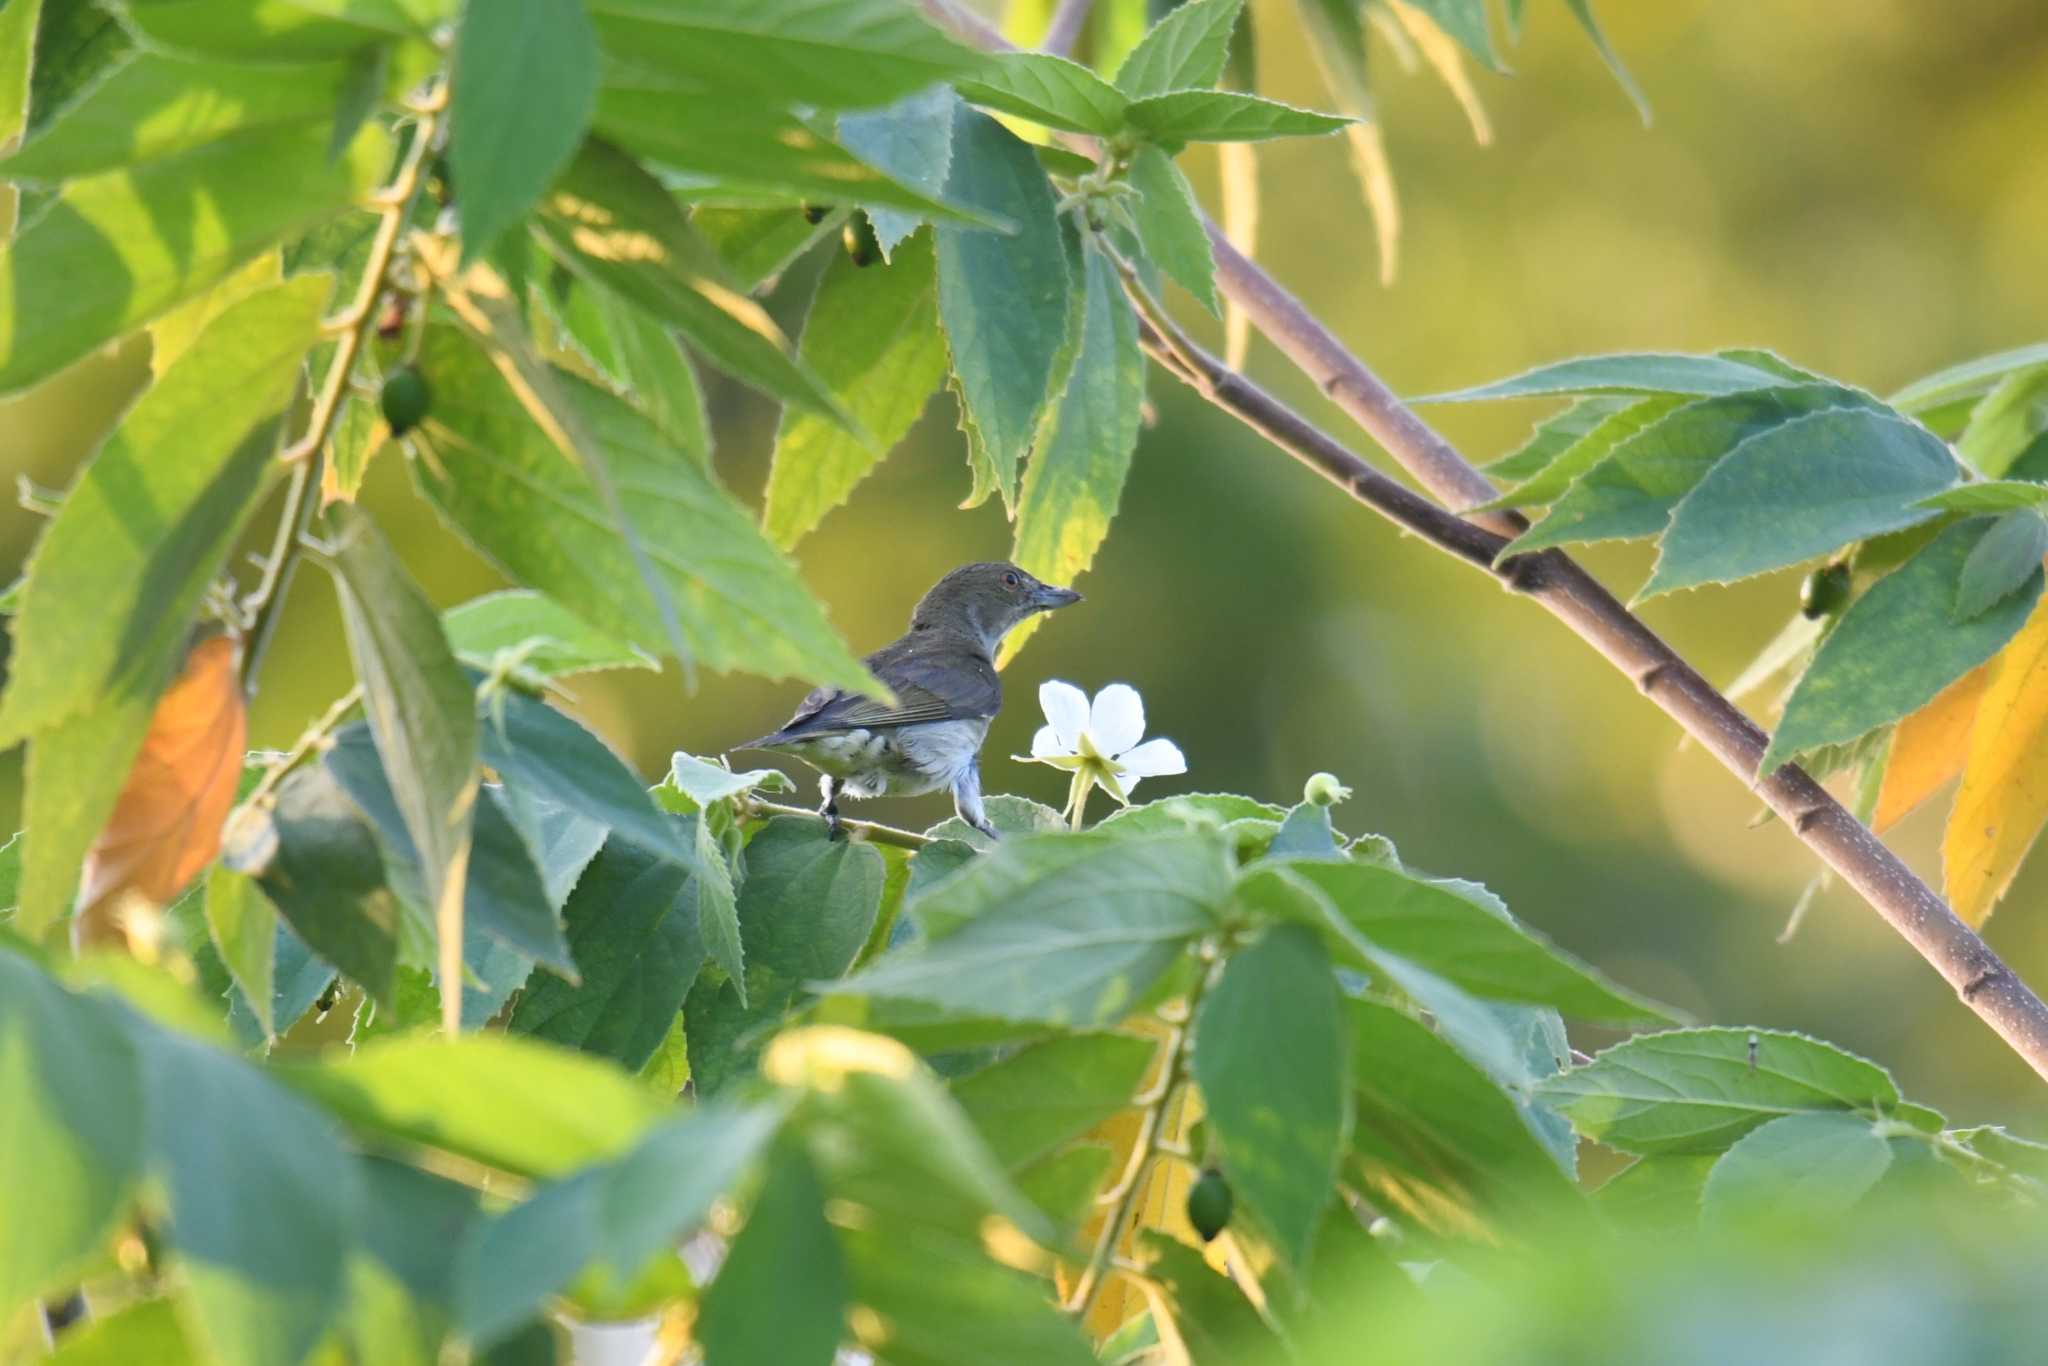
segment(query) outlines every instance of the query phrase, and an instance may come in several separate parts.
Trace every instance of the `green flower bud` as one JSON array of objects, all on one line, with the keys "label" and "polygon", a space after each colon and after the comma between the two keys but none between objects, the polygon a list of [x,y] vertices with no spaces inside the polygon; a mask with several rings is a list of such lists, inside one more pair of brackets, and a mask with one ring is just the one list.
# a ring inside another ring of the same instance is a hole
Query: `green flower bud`
[{"label": "green flower bud", "polygon": [[1335,776],[1327,772],[1317,772],[1307,782],[1304,789],[1304,800],[1320,806],[1329,807],[1348,800],[1352,794],[1352,789],[1340,783]]}]

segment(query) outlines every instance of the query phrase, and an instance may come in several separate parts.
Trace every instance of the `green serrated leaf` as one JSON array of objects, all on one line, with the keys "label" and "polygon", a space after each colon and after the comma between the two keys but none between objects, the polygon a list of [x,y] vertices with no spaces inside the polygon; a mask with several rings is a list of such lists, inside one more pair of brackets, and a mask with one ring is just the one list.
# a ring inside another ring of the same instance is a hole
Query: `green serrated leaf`
[{"label": "green serrated leaf", "polygon": [[1649,126],[1652,120],[1651,108],[1642,91],[1606,37],[1592,11],[1590,0],[1564,0],[1617,82],[1635,106],[1644,125]]},{"label": "green serrated leaf", "polygon": [[850,994],[921,1001],[973,1016],[1085,1027],[1118,1021],[1180,958],[1189,942],[1212,927],[1228,883],[1221,840],[1199,834],[1120,838],[1093,834],[1012,838],[913,899],[908,907],[927,937],[887,955],[833,989]]},{"label": "green serrated leaf", "polygon": [[1487,0],[1408,0],[1446,34],[1454,39],[1487,68],[1498,72],[1505,70],[1494,48],[1490,32]]},{"label": "green serrated leaf", "polygon": [[133,168],[196,149],[223,136],[254,129],[323,123],[330,119],[347,77],[346,63],[255,66],[189,61],[158,52],[141,52],[111,71],[0,164],[0,173],[19,181],[52,183],[81,176]]},{"label": "green serrated leaf", "polygon": [[1176,90],[1205,89],[1216,85],[1228,60],[1231,40],[1244,0],[1194,0],[1176,6],[1151,28],[1116,71],[1116,87],[1131,98],[1143,98]]},{"label": "green serrated leaf", "polygon": [[988,116],[964,107],[957,110],[948,194],[1011,220],[1018,228],[1011,237],[947,225],[938,226],[935,243],[940,317],[945,330],[952,371],[972,433],[970,448],[986,467],[987,479],[1014,508],[1019,467],[1060,374],[1055,369],[1068,341],[1072,300],[1080,283],[1072,280],[1052,187],[1026,145]]},{"label": "green serrated leaf", "polygon": [[[824,1214],[825,1193],[802,1145],[792,1139],[772,1148],[757,1198],[704,1300],[695,1331],[709,1358],[731,1363],[824,1362],[832,1361],[843,1335],[848,1296],[847,1273],[835,1233]],[[774,1314],[762,1314],[762,1305],[774,1303]]]},{"label": "green serrated leaf", "polygon": [[233,981],[251,1007],[266,1038],[276,1033],[273,1010],[278,912],[252,878],[217,864],[206,874],[204,900],[206,923],[212,940]]},{"label": "green serrated leaf", "polygon": [[[478,740],[473,693],[441,630],[440,619],[371,520],[348,505],[337,505],[327,515],[334,534],[331,559],[349,648],[364,695],[364,711],[405,828],[420,859],[424,908],[431,914],[440,949],[441,981],[459,980],[465,877],[472,846],[472,814],[478,791]],[[444,1002],[452,1026],[458,1002]]]},{"label": "green serrated leaf", "polygon": [[819,983],[845,972],[865,941],[879,906],[884,874],[881,856],[869,845],[829,839],[822,821],[777,815],[756,831],[745,850],[746,877],[739,887],[736,913],[746,973],[744,993],[736,981],[707,975],[691,992],[686,1008],[691,1068],[700,1095],[710,1095],[752,1072],[768,1034]]},{"label": "green serrated leaf", "polygon": [[1230,956],[1195,1017],[1192,1073],[1203,1097],[1205,1122],[1219,1147],[1222,1167],[1237,1195],[1269,1231],[1293,1268],[1307,1266],[1323,1211],[1333,1196],[1337,1162],[1349,1135],[1350,1115],[1345,1099],[1350,1072],[1337,983],[1321,939],[1307,926],[1281,924]]},{"label": "green serrated leaf", "polygon": [[594,110],[600,73],[597,35],[581,0],[532,0],[521,5],[465,4],[456,34],[449,114],[449,160],[460,188],[464,263],[480,258],[501,235],[527,214],[579,147]]},{"label": "green serrated leaf", "polygon": [[[380,129],[367,129],[338,163],[325,160],[325,127],[310,123],[257,129],[222,137],[181,157],[72,180],[0,253],[0,393],[21,389],[61,369],[106,342],[198,294],[276,241],[304,231],[345,208],[367,189],[385,166],[388,141]],[[183,223],[189,228],[167,239],[157,225]],[[304,279],[287,287],[308,288]]]},{"label": "green serrated leaf", "polygon": [[[1812,1111],[1874,1112],[1899,1102],[1898,1089],[1883,1068],[1819,1040],[1783,1031],[1706,1028],[1639,1036],[1598,1054],[1593,1061],[1543,1081],[1537,1091],[1560,1109],[1584,1136],[1622,1151],[1648,1155],[1721,1152],[1745,1133],[1781,1116]],[[1750,1065],[1752,1039],[1756,1065]]]},{"label": "green serrated leaf", "polygon": [[[264,889],[300,942],[382,1001],[391,999],[402,911],[387,885],[382,856],[371,824],[323,764],[294,771],[278,787],[270,817],[278,839],[276,854],[257,872]],[[302,1011],[274,1006],[274,1025],[287,1030]],[[281,940],[278,976],[280,984],[295,974],[286,973]]]},{"label": "green serrated leaf", "polygon": [[454,1037],[417,1035],[393,1038],[350,1053],[328,1053],[312,1061],[271,1067],[274,1075],[366,1133],[454,1153],[503,1170],[532,1177],[554,1176],[626,1152],[662,1118],[673,1113],[672,1106],[611,1063],[573,1051],[493,1032]]},{"label": "green serrated leaf", "polygon": [[1983,512],[2003,512],[2016,509],[2040,507],[2048,503],[2048,482],[2011,478],[1966,483],[1919,500],[1918,506],[1946,511]]},{"label": "green serrated leaf", "polygon": [[[1214,282],[1214,260],[1204,221],[1190,186],[1172,159],[1157,147],[1146,146],[1134,157],[1129,175],[1131,185],[1141,193],[1135,207],[1137,228],[1147,256],[1171,278],[1192,294],[1212,315],[1220,315],[1221,308]],[[1211,5],[1219,0],[1197,0]],[[1240,0],[1227,0],[1234,6]]]},{"label": "green serrated leaf", "polygon": [[1425,878],[1399,869],[1371,864],[1296,859],[1275,865],[1323,893],[1352,927],[1371,943],[1482,997],[1546,1005],[1578,1018],[1619,1022],[1668,1019],[1665,1010],[1611,983],[1508,916],[1472,884]]},{"label": "green serrated leaf", "polygon": [[[355,1161],[343,1148],[328,1117],[240,1058],[136,1020],[131,1029],[143,1060],[149,1098],[150,1166],[168,1196],[168,1236],[192,1309],[215,1359],[233,1366],[257,1366],[305,1358],[343,1307],[347,1261],[355,1245],[359,1189]],[[231,1126],[194,1122],[196,1116],[234,1115]]]},{"label": "green serrated leaf", "polygon": [[53,1291],[97,1249],[126,1202],[143,1163],[144,1100],[138,1059],[127,1035],[109,1015],[107,1005],[64,989],[21,955],[0,946],[0,1112],[5,1112],[8,1160],[0,1166],[0,1198],[9,1213],[0,1223],[0,1303],[11,1310],[32,1296]]},{"label": "green serrated leaf", "polygon": [[2048,342],[2041,342],[1974,359],[1943,370],[1906,386],[1886,399],[1889,405],[1906,414],[1917,416],[1961,398],[1974,398],[1985,393],[2011,372],[2048,364]]},{"label": "green serrated leaf", "polygon": [[1783,375],[1725,357],[1644,353],[1578,358],[1543,366],[1514,377],[1487,385],[1417,398],[1414,402],[1458,402],[1566,394],[1593,395],[1643,395],[1676,394],[1706,396],[1782,386]]},{"label": "green serrated leaf", "polygon": [[689,863],[688,844],[658,808],[637,774],[596,735],[561,711],[536,698],[509,690],[485,701],[479,750],[483,761],[504,779],[508,804],[517,808],[527,795],[543,796],[673,862]]},{"label": "green serrated leaf", "polygon": [[1970,552],[1959,577],[1953,615],[1956,622],[1969,622],[2029,583],[2041,570],[2044,556],[2048,556],[2048,519],[2037,509],[2018,509],[1999,516]]},{"label": "green serrated leaf", "polygon": [[[1373,1001],[1346,1001],[1356,1116],[1350,1137],[1352,1160],[1358,1162],[1368,1189],[1392,1193],[1413,1182],[1438,1192],[1448,1210],[1461,1209],[1487,1219],[1515,1219],[1556,1212],[1580,1198],[1568,1174],[1536,1135],[1513,1098],[1442,1036],[1403,1012]],[[1390,1208],[1415,1208],[1408,1200],[1391,1199]]]},{"label": "green serrated leaf", "polygon": [[963,97],[977,104],[1053,128],[1107,137],[1120,131],[1130,102],[1124,93],[1080,64],[1050,53],[1009,52],[987,57],[984,64],[953,82]]},{"label": "green serrated leaf", "polygon": [[662,1042],[706,956],[687,887],[688,869],[636,845],[615,839],[608,842],[584,872],[564,909],[564,924],[581,981],[574,983],[539,972],[529,979],[507,1023],[509,1032],[538,1037],[613,1059],[629,1071],[640,1068]]},{"label": "green serrated leaf", "polygon": [[763,513],[763,531],[777,546],[788,550],[846,498],[914,424],[946,373],[946,347],[939,328],[933,251],[928,236],[902,242],[889,265],[860,268],[842,252],[827,269],[805,325],[801,344],[803,357],[872,438],[864,443],[842,427],[811,414],[785,409],[778,429]]},{"label": "green serrated leaf", "polygon": [[520,668],[551,679],[591,671],[624,668],[658,670],[659,662],[645,651],[596,628],[547,597],[531,590],[511,589],[488,594],[448,609],[442,616],[443,629],[458,659],[473,667],[489,670],[502,652],[516,659]]},{"label": "green serrated leaf", "polygon": [[[882,110],[842,116],[839,122],[839,139],[852,152],[905,185],[933,197],[942,194],[950,173],[955,112],[960,100],[949,86],[935,86],[930,90],[907,96]],[[894,250],[925,220],[919,215],[882,207],[872,207],[866,211],[885,261],[892,261]]]},{"label": "green serrated leaf", "polygon": [[194,614],[275,472],[275,424],[314,336],[331,280],[311,275],[251,295],[223,312],[124,418],[44,531],[31,558],[12,637],[16,650],[0,712],[0,745],[31,737],[23,822],[35,828],[26,839],[18,926],[33,938],[66,913],[85,851],[106,820],[147,730],[154,702],[182,660]]},{"label": "green serrated leaf", "polygon": [[692,87],[741,93],[758,102],[858,109],[884,104],[970,68],[977,58],[898,0],[840,0],[825,6],[810,0],[753,0],[738,6],[719,0],[684,0],[652,6],[632,0],[593,0],[590,8],[606,52],[622,63]]},{"label": "green serrated leaf", "polygon": [[[1136,315],[1121,290],[1116,269],[1102,252],[1089,250],[1084,265],[1085,302],[1078,350],[1067,387],[1047,421],[1021,486],[1012,559],[1047,583],[1072,584],[1092,563],[1116,513],[1138,435],[1144,394],[1145,364],[1139,347]],[[1014,631],[1004,644],[998,658],[1012,659],[1030,635],[1035,619]]]},{"label": "green serrated leaf", "polygon": [[2043,573],[2037,556],[2020,587],[1973,619],[1956,621],[1957,589],[1970,558],[1996,523],[1977,517],[1949,527],[1904,565],[1878,581],[1851,605],[1827,637],[1786,704],[1785,713],[1758,770],[1766,774],[1810,748],[1851,740],[1920,708],[1956,679],[1990,658],[2021,630],[2043,590]]},{"label": "green serrated leaf", "polygon": [[1725,454],[1741,442],[1802,415],[1842,408],[1879,410],[1874,401],[1856,391],[1829,385],[1801,385],[1696,399],[1667,413],[1647,429],[1616,442],[1607,457],[1585,471],[1554,505],[1542,523],[1516,540],[1505,553],[1520,553],[1561,544],[1654,535],[1665,527],[1673,510]]},{"label": "green serrated leaf", "polygon": [[855,425],[829,387],[792,353],[787,337],[759,305],[725,283],[730,277],[714,249],[697,235],[680,208],[653,176],[630,156],[598,139],[588,140],[541,203],[535,228],[554,256],[588,283],[682,331],[718,368],[777,399],[798,404]]},{"label": "green serrated leaf", "polygon": [[1662,423],[1687,401],[1681,396],[1662,395],[1637,400],[1594,423],[1584,435],[1559,449],[1542,469],[1482,507],[1490,509],[1539,506],[1560,499],[1581,476],[1611,456],[1619,446]]},{"label": "green serrated leaf", "polygon": [[1710,1228],[1757,1220],[1825,1221],[1842,1218],[1873,1187],[1891,1165],[1892,1150],[1868,1117],[1838,1111],[1783,1116],[1764,1124],[1735,1142],[1710,1170],[1702,1191],[1701,1219]]},{"label": "green serrated leaf", "polygon": [[1356,121],[1347,116],[1325,114],[1234,91],[1175,91],[1134,101],[1127,110],[1128,124],[1149,139],[1161,142],[1213,141],[1240,142],[1299,136],[1319,136],[1337,131]]},{"label": "green serrated leaf", "polygon": [[1795,418],[1740,441],[1678,504],[1661,543],[1658,562],[1638,598],[1705,584],[1736,580],[1801,562],[1855,541],[1912,526],[1935,515],[1915,504],[1956,481],[1960,470],[1945,445],[1921,428],[1884,412],[1859,407],[1827,410]]},{"label": "green serrated leaf", "polygon": [[[509,573],[603,629],[646,647],[661,647],[666,634],[652,596],[631,591],[639,572],[593,483],[538,429],[489,359],[452,328],[429,328],[419,363],[437,387],[434,412],[413,440],[426,457],[412,462],[415,478],[437,508],[465,538]],[[685,643],[696,658],[715,669],[747,668],[773,677],[798,676],[867,692],[877,686],[834,633],[788,561],[764,540],[745,511],[694,462],[676,451],[649,421],[617,397],[565,375],[555,375],[604,451],[614,481],[643,517],[649,558],[674,599]]]},{"label": "green serrated leaf", "polygon": [[950,1092],[1005,1167],[1015,1172],[1043,1159],[1132,1103],[1157,1051],[1153,1042],[1125,1034],[1081,1033],[1036,1043],[952,1083]]}]

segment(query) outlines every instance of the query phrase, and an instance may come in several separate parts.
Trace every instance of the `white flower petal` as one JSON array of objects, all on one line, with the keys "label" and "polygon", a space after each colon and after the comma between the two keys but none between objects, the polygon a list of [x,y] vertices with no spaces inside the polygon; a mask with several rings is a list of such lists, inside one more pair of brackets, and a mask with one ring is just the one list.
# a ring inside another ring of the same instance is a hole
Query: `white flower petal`
[{"label": "white flower petal", "polygon": [[1058,680],[1048,680],[1039,687],[1039,698],[1042,710],[1063,751],[1072,752],[1078,747],[1080,736],[1090,720],[1087,695],[1073,684]]},{"label": "white flower petal", "polygon": [[1142,701],[1137,691],[1128,684],[1114,683],[1097,692],[1090,714],[1088,727],[1099,750],[1106,755],[1116,755],[1137,744],[1144,733],[1144,717]]},{"label": "white flower petal", "polygon": [[1117,762],[1120,769],[1141,777],[1152,777],[1182,774],[1188,770],[1183,753],[1173,741],[1163,738],[1154,738],[1118,756]]},{"label": "white flower petal", "polygon": [[1040,728],[1035,734],[1030,748],[1031,756],[1035,758],[1046,758],[1071,754],[1073,747],[1063,745],[1054,726],[1047,725]]}]

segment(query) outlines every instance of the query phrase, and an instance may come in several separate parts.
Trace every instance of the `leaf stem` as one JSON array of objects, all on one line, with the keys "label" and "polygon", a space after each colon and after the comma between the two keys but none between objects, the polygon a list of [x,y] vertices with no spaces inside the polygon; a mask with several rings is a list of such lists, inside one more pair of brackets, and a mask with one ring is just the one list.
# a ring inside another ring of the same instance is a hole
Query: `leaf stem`
[{"label": "leaf stem", "polygon": [[241,805],[253,806],[270,795],[285,775],[311,754],[363,697],[362,685],[357,683],[333,702],[321,716],[311,724],[290,749],[275,759]]},{"label": "leaf stem", "polygon": [[1086,1266],[1076,1282],[1065,1307],[1069,1316],[1085,1322],[1107,1281],[1123,1231],[1146,1184],[1147,1171],[1156,1158],[1175,1158],[1185,1151],[1177,1141],[1164,1133],[1177,1093],[1185,1086],[1196,1013],[1214,971],[1214,946],[1206,941],[1201,947],[1202,967],[1182,1004],[1179,1020],[1169,1019],[1163,1009],[1157,1017],[1165,1030],[1160,1080],[1137,1100],[1141,1121],[1130,1158],[1119,1181],[1103,1197],[1110,1205]]},{"label": "leaf stem", "polygon": [[445,85],[439,85],[419,106],[411,143],[391,182],[376,197],[380,219],[355,296],[348,309],[322,326],[335,337],[335,349],[302,437],[281,451],[278,459],[292,466],[291,482],[271,551],[258,583],[243,603],[245,618],[251,623],[241,671],[244,694],[253,695],[258,673],[272,641],[296,565],[299,548],[321,504],[320,488],[326,446],[378,301],[385,290],[402,230],[422,184],[421,170],[438,134],[440,110],[445,102]]},{"label": "leaf stem", "polygon": [[[932,837],[907,830],[861,819],[842,818],[840,823],[842,827],[871,842],[911,849],[920,849],[933,842]],[[817,812],[800,807],[748,797],[748,810],[755,814],[772,815],[817,816]]]}]

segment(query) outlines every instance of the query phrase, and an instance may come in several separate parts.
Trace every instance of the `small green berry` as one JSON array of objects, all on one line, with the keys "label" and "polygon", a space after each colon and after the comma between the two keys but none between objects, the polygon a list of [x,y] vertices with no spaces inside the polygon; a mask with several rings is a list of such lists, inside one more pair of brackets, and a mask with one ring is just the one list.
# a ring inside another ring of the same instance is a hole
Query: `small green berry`
[{"label": "small green berry", "polygon": [[380,395],[380,406],[394,436],[402,435],[417,425],[428,413],[430,402],[430,390],[423,376],[411,366],[404,366],[392,372],[385,380]]},{"label": "small green berry", "polygon": [[1847,600],[1850,586],[1850,574],[1847,564],[1833,563],[1810,572],[1803,581],[1800,593],[1801,612],[1810,620],[1833,614],[1841,608]]},{"label": "small green berry", "polygon": [[842,239],[845,250],[856,267],[865,267],[882,258],[878,240],[871,223],[865,214],[856,213],[847,220],[842,229]]},{"label": "small green berry", "polygon": [[1212,1168],[1204,1171],[1189,1191],[1186,1201],[1186,1213],[1190,1224],[1205,1242],[1213,1240],[1228,1224],[1234,1208],[1234,1194],[1220,1171]]}]

